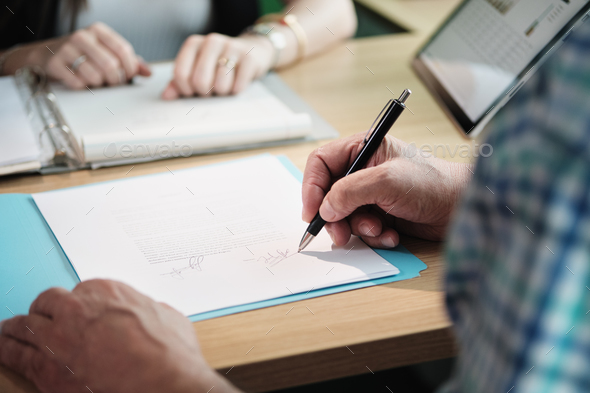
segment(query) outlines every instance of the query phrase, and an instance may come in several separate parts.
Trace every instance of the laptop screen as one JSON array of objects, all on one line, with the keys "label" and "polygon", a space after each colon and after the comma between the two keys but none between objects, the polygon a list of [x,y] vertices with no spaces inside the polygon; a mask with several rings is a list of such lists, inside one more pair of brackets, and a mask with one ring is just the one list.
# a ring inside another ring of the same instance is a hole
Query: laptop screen
[{"label": "laptop screen", "polygon": [[471,123],[476,123],[487,113],[498,98],[508,93],[511,87],[516,87],[520,75],[535,65],[530,63],[544,51],[550,52],[554,47],[548,45],[588,3],[588,0],[466,0],[420,52],[417,58],[442,87]]}]

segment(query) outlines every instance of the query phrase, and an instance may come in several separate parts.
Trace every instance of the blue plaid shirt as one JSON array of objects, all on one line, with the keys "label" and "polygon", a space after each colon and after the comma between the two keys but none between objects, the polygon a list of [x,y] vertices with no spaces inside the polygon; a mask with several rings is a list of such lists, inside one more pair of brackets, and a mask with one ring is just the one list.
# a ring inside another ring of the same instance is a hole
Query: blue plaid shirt
[{"label": "blue plaid shirt", "polygon": [[448,265],[446,280],[447,303],[459,346],[459,354],[454,375],[440,392],[551,393],[590,392],[590,22],[580,27],[498,115],[490,126],[488,142],[493,146],[493,154],[477,162],[475,175],[458,208],[448,239],[446,254]]}]

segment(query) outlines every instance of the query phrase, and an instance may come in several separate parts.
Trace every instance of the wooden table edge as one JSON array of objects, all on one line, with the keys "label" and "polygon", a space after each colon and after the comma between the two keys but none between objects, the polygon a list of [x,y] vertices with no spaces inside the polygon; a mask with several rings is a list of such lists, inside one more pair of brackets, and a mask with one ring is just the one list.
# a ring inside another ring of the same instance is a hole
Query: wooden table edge
[{"label": "wooden table edge", "polygon": [[451,326],[434,330],[354,345],[339,347],[321,351],[216,370],[223,376],[227,378],[238,387],[248,392],[262,392],[281,389],[339,378],[375,372],[382,370],[451,357],[457,354]]}]

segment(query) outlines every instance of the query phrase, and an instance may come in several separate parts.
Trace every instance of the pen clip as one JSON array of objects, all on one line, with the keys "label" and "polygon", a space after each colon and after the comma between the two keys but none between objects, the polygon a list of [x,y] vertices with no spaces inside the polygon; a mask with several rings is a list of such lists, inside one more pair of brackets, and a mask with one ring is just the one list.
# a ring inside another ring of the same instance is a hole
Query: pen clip
[{"label": "pen clip", "polygon": [[368,140],[367,138],[370,132],[374,131],[375,124],[377,124],[380,119],[381,119],[383,114],[393,100],[394,99],[390,99],[386,104],[378,115],[377,117],[372,124],[366,134],[363,141],[366,144]]}]

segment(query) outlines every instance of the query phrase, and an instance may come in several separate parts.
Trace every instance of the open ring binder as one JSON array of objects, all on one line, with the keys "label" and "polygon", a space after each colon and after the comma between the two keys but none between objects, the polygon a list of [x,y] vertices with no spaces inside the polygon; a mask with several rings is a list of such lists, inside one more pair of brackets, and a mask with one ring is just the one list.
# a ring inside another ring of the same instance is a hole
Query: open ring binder
[{"label": "open ring binder", "polygon": [[336,137],[338,133],[296,95],[277,75],[271,73],[259,81],[255,81],[241,94],[229,97],[193,97],[164,102],[160,97],[173,72],[173,62],[152,65],[152,75],[148,78],[138,76],[129,84],[85,91],[71,91],[58,83],[54,84],[41,68],[32,66],[21,69],[14,76],[0,77],[0,86],[7,85],[4,98],[12,106],[4,105],[4,134],[0,134],[0,145],[15,153],[3,160],[0,156],[0,176],[12,173],[37,172],[48,174],[80,169],[132,164],[163,159],[232,150],[245,149]]},{"label": "open ring binder", "polygon": [[46,76],[42,69],[36,67],[26,67],[18,70],[15,76],[15,80],[20,94],[25,104],[25,110],[38,132],[38,141],[42,151],[41,161],[44,163],[40,173],[47,173],[65,170],[73,170],[82,168],[86,166],[83,150],[65,121],[56,102],[55,96],[49,89]]}]

